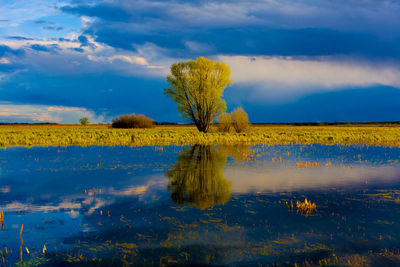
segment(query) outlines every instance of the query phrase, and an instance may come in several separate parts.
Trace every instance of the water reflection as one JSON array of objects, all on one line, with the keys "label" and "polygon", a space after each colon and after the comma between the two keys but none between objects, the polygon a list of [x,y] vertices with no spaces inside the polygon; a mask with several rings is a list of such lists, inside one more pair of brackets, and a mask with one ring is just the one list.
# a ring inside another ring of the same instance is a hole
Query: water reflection
[{"label": "water reflection", "polygon": [[[400,148],[353,146],[293,145],[280,146],[186,147],[121,147],[11,148],[0,150],[0,211],[4,211],[4,229],[0,233],[0,251],[5,257],[5,266],[20,262],[22,245],[23,265],[46,264],[53,267],[69,263],[111,266],[132,265],[146,266],[175,265],[275,265],[285,264],[291,266],[328,265],[332,266],[355,265],[373,265],[400,266],[400,211]],[[297,207],[289,208],[286,203],[304,202],[305,198],[315,203],[317,211],[308,216],[297,211]],[[23,224],[23,246],[20,235]]]},{"label": "water reflection", "polygon": [[169,179],[168,190],[174,203],[182,204],[186,203],[201,209],[205,209],[212,206],[224,204],[230,199],[231,193],[231,188],[232,184],[224,177],[223,169],[226,164],[227,158],[224,153],[211,146],[206,146],[196,145],[184,149],[180,152],[177,161],[173,167],[166,171],[165,175]]}]

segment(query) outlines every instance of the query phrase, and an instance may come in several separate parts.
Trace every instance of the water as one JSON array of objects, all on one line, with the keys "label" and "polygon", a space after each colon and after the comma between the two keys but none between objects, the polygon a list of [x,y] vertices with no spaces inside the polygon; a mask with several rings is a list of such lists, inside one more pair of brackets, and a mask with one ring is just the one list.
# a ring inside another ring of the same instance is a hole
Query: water
[{"label": "water", "polygon": [[[273,265],[313,264],[342,265],[348,264],[387,265],[400,264],[400,148],[356,146],[292,145],[274,146],[246,146],[224,147],[197,146],[175,147],[59,147],[9,148],[0,150],[0,210],[4,211],[4,229],[0,233],[0,248],[5,265],[23,264],[28,265],[59,265],[67,262],[100,265],[121,265],[125,264],[144,265]],[[304,211],[297,209],[296,201],[304,202],[305,198],[316,204],[316,210]]]}]

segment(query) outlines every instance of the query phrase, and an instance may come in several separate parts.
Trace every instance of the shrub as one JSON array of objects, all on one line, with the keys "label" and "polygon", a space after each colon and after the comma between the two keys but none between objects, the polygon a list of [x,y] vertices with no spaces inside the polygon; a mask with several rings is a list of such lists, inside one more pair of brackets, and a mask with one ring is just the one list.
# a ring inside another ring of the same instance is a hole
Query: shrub
[{"label": "shrub", "polygon": [[134,128],[153,128],[155,125],[154,120],[143,115],[137,115],[136,118],[136,125],[138,125]]},{"label": "shrub", "polygon": [[154,127],[154,121],[151,119],[143,115],[137,115],[133,114],[129,115],[130,114],[125,114],[117,117],[112,120],[112,127],[115,128],[150,128]]},{"label": "shrub", "polygon": [[247,114],[242,108],[236,108],[231,114],[233,128],[234,128],[236,132],[240,133],[241,132],[245,132],[249,127],[248,115]]},{"label": "shrub", "polygon": [[231,114],[227,113],[222,113],[218,118],[218,124],[217,126],[219,131],[222,132],[230,132],[230,131],[232,127],[232,119]]}]

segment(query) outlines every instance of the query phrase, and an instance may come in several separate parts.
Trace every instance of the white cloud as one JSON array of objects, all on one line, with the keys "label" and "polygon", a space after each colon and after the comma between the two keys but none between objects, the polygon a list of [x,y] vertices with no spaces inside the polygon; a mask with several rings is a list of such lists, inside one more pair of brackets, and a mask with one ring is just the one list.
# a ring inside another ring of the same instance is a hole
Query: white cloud
[{"label": "white cloud", "polygon": [[108,57],[102,56],[98,56],[88,55],[88,59],[92,61],[101,62],[107,62],[112,63],[117,60],[119,60],[132,64],[140,65],[144,65],[147,66],[148,64],[147,60],[145,58],[137,56],[122,55],[120,54],[121,55],[116,54],[118,55],[113,55]]},{"label": "white cloud", "polygon": [[[131,0],[106,1],[109,5],[121,8],[134,16],[144,14],[143,22],[133,21],[128,29],[134,29],[140,31],[144,29],[148,31],[154,26],[160,29],[170,28],[215,26],[222,27],[232,27],[248,25],[258,25],[264,27],[293,28],[328,28],[343,31],[366,31],[380,34],[389,33],[388,36],[398,35],[399,20],[397,19],[400,8],[399,2],[394,0],[382,1],[364,1],[342,0],[333,1],[327,0],[261,0],[257,1],[251,0],[223,1],[158,1],[136,0],[134,6]],[[149,18],[145,16],[152,13],[161,14],[160,18],[153,16]],[[107,19],[106,23],[110,23]]]},{"label": "white cloud", "polygon": [[2,57],[1,59],[0,57],[0,64],[10,64],[10,63],[9,59],[5,58],[6,57]]},{"label": "white cloud", "polygon": [[[267,192],[287,192],[303,190],[321,190],[321,188],[341,188],[345,187],[349,188],[354,187],[358,188],[367,181],[370,184],[380,184],[384,182],[391,182],[400,180],[398,174],[400,169],[397,167],[388,167],[390,166],[380,167],[356,166],[350,169],[344,168],[335,168],[329,169],[327,168],[302,170],[300,171],[294,168],[272,169],[270,168],[266,169],[242,170],[234,169],[236,170],[229,169],[225,171],[227,179],[232,182],[232,193]],[[248,177],[248,179],[243,179],[243,177]]]},{"label": "white cloud", "polygon": [[[2,42],[6,45],[14,49],[25,49],[25,55],[13,61],[18,62],[20,67],[27,67],[48,74],[59,74],[64,75],[88,73],[111,72],[121,73],[129,75],[142,76],[165,76],[169,66],[173,60],[165,57],[161,54],[158,48],[151,44],[145,44],[138,47],[138,52],[124,51],[118,51],[114,48],[97,42],[91,37],[87,36],[90,46],[81,47],[81,43],[77,41],[78,36],[71,35],[62,40],[43,39],[37,40],[9,40]],[[54,48],[54,52],[40,51],[28,49],[33,44]],[[0,60],[0,64],[10,63],[9,59],[2,57]],[[74,49],[82,49],[82,52],[75,51]]]},{"label": "white cloud", "polygon": [[86,108],[74,107],[53,106],[39,105],[17,105],[9,103],[0,103],[0,122],[9,122],[7,123],[16,122],[23,123],[40,122],[63,123],[70,123],[74,124],[79,123],[79,119],[83,117],[88,117],[92,123],[99,123],[104,122],[104,116],[98,116],[92,111]]},{"label": "white cloud", "polygon": [[203,53],[207,53],[213,50],[213,47],[210,45],[205,43],[201,43],[192,41],[186,41],[185,43],[185,47],[191,51],[196,52]]},{"label": "white cloud", "polygon": [[164,177],[163,175],[151,175],[144,178],[147,178],[142,180],[148,181],[147,183],[139,185],[133,186],[129,186],[125,188],[118,190],[117,190],[112,187],[104,190],[104,192],[114,196],[124,197],[133,196],[138,196],[142,197],[145,195],[153,194],[159,190],[161,190],[166,187],[167,181]]},{"label": "white cloud", "polygon": [[373,64],[369,64],[365,62],[349,60],[336,61],[329,57],[323,58],[317,58],[299,59],[287,57],[267,57],[221,56],[217,59],[223,61],[230,66],[232,74],[233,83],[244,88],[253,87],[253,89],[258,91],[256,95],[269,94],[267,95],[294,94],[299,95],[315,91],[324,91],[339,90],[343,88],[356,87],[366,87],[376,85],[385,85],[400,88],[400,67],[395,65]]},{"label": "white cloud", "polygon": [[67,202],[67,201],[59,203],[60,204],[54,205],[39,205],[28,203],[23,203],[16,201],[9,203],[2,206],[0,207],[3,209],[9,211],[31,211],[38,212],[36,211],[49,212],[63,210],[72,210],[81,209],[82,205],[79,203]]}]

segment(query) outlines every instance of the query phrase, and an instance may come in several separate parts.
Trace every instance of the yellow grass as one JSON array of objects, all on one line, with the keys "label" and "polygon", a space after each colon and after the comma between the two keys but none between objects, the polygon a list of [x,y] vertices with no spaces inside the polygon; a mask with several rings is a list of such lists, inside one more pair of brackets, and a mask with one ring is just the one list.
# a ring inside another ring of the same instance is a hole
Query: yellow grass
[{"label": "yellow grass", "polygon": [[177,145],[200,144],[218,145],[247,144],[265,144],[269,145],[297,143],[308,144],[320,143],[325,144],[357,144],[391,146],[400,146],[400,125],[349,125],[327,126],[299,126],[277,125],[253,126],[245,133],[219,133],[214,126],[209,134],[199,133],[194,126],[187,125],[179,126],[158,126],[152,129],[113,129],[108,125],[92,125],[88,126],[74,125],[0,125],[0,147],[19,146],[62,146],[77,145],[81,146],[96,145],[110,146],[115,145],[131,145],[135,146],[150,145]]}]

